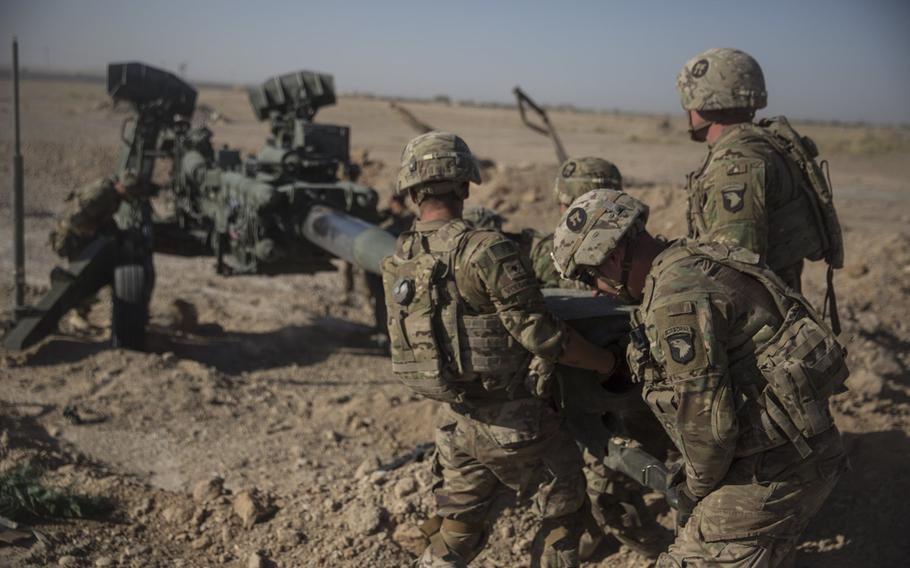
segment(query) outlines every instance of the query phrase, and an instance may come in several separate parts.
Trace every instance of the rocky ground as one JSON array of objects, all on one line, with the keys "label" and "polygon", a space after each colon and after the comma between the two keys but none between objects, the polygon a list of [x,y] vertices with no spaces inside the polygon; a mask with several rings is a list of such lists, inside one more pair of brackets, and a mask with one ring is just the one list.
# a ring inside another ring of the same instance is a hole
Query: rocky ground
[{"label": "rocky ground", "polygon": [[[48,542],[0,549],[0,564],[15,566],[407,566],[417,541],[416,523],[431,510],[426,445],[431,440],[436,404],[414,397],[394,379],[386,355],[372,343],[368,308],[359,298],[343,303],[338,274],[223,278],[215,275],[210,258],[156,257],[157,275],[149,353],[111,350],[105,345],[110,317],[105,292],[87,323],[66,320],[58,333],[26,353],[0,352],[0,472],[29,461],[45,467],[47,483],[112,500],[111,512],[91,520],[38,522]],[[910,456],[910,344],[908,338],[910,251],[908,192],[910,132],[887,128],[803,125],[829,159],[848,241],[848,266],[838,274],[838,290],[852,369],[850,391],[835,398],[834,407],[853,465],[800,544],[799,566],[899,566],[910,551],[905,535],[910,479],[903,472]],[[47,288],[47,273],[56,261],[44,242],[70,190],[113,170],[122,112],[107,105],[102,84],[30,81],[24,85],[28,282],[33,299]],[[702,148],[687,141],[680,118],[560,112],[552,116],[570,153],[602,155],[618,162],[631,191],[652,205],[652,227],[670,237],[683,233],[683,174],[697,165]],[[515,110],[422,104],[408,106],[425,122],[462,133],[477,154],[497,163],[471,198],[510,217],[509,229],[527,226],[550,230],[558,218],[549,193],[556,165],[548,141],[521,126]],[[370,152],[366,179],[387,195],[400,150],[413,133],[383,101],[342,97],[338,106],[321,112],[319,119],[352,125],[354,153]],[[525,505],[503,494],[489,547],[475,563],[480,566],[526,566],[534,519]],[[220,114],[211,124],[218,142],[255,151],[268,129],[254,120],[242,91],[206,89],[199,100]],[[608,542],[589,566],[609,567],[647,565],[627,549]],[[9,199],[0,194],[2,274],[11,268]],[[806,276],[809,298],[819,304],[823,291],[824,267],[811,265]],[[0,130],[0,177],[10,177],[11,131]],[[0,285],[1,320],[10,321],[10,277]],[[8,83],[0,81],[0,122],[11,121]],[[181,302],[194,306],[198,322],[179,315]],[[652,498],[656,513],[665,512],[660,499]]]}]

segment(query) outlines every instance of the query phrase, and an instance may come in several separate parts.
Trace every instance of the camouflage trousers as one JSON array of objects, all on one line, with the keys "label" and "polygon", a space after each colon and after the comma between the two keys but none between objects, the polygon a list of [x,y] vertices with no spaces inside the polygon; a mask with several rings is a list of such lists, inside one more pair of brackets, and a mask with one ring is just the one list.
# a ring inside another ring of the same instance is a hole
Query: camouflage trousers
[{"label": "camouflage trousers", "polygon": [[542,522],[532,550],[533,565],[556,568],[578,566],[577,549],[580,525],[579,512],[585,500],[585,486],[580,452],[564,426],[562,419],[547,402],[533,398],[472,405],[470,409],[446,407],[436,433],[436,452],[433,469],[438,479],[433,490],[442,526],[419,562],[420,567],[464,567],[484,546],[489,512],[497,492],[504,486],[523,497],[534,493],[534,510]]},{"label": "camouflage trousers", "polygon": [[699,502],[686,525],[681,529],[675,541],[658,560],[657,568],[698,568],[707,567],[744,568],[768,568],[793,566],[796,546],[802,533],[832,491],[847,464],[839,433],[833,428],[809,441],[814,452],[803,461],[791,445],[780,447],[752,456],[734,460],[727,475],[717,488]]}]

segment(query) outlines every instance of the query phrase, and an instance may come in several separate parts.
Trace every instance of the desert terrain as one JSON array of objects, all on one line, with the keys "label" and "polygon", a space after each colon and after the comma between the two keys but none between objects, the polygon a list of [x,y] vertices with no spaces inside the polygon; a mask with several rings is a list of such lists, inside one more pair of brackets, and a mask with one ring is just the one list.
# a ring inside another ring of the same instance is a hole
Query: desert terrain
[{"label": "desert terrain", "polygon": [[[429,464],[422,451],[432,439],[436,403],[414,397],[394,378],[387,356],[371,339],[369,308],[360,298],[344,304],[339,274],[222,278],[215,273],[212,259],[157,255],[149,353],[108,349],[109,310],[106,291],[85,326],[64,321],[59,332],[25,353],[0,352],[0,473],[30,462],[43,467],[45,483],[108,499],[114,507],[87,520],[46,520],[35,523],[49,541],[14,547],[0,545],[0,566],[333,566],[406,566],[412,559],[417,523],[432,510]],[[828,161],[847,242],[847,265],[836,280],[852,372],[849,391],[836,397],[833,404],[853,465],[804,536],[797,564],[806,567],[901,566],[910,555],[906,521],[910,513],[910,332],[910,128],[795,123],[802,133],[812,136]],[[31,301],[47,289],[49,271],[58,261],[45,241],[71,190],[114,171],[123,110],[111,108],[102,83],[28,80],[22,85],[23,149],[25,162],[27,282]],[[671,238],[684,234],[684,175],[699,165],[705,147],[688,141],[683,117],[566,111],[550,113],[569,154],[604,156],[618,164],[631,192],[652,206],[651,228]],[[462,134],[477,155],[495,161],[484,184],[472,190],[471,202],[492,207],[508,218],[507,230],[528,227],[550,232],[559,218],[550,190],[557,163],[549,140],[522,126],[516,110],[418,102],[405,105],[424,122]],[[316,120],[352,126],[352,155],[359,161],[369,152],[363,180],[388,196],[402,147],[415,134],[383,100],[348,95],[318,114]],[[201,89],[199,101],[223,117],[210,123],[216,142],[254,153],[268,134],[268,125],[256,121],[242,89]],[[488,547],[473,565],[488,567],[527,566],[533,520],[527,504],[504,495]],[[0,322],[11,320],[12,262],[10,198],[5,188],[0,199]],[[0,80],[0,180],[11,180],[12,130],[11,84]],[[632,552],[608,541],[587,566],[611,567],[648,565]],[[195,305],[200,322],[188,330],[174,327],[172,313],[176,299]],[[824,267],[815,263],[806,270],[807,296],[819,306],[824,292]],[[671,520],[657,497],[648,499],[666,524]]]}]

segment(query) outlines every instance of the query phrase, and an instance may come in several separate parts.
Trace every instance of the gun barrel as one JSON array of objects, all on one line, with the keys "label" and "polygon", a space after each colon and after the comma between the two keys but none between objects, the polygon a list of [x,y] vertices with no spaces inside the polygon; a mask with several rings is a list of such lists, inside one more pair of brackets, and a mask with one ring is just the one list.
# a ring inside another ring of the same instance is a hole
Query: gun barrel
[{"label": "gun barrel", "polygon": [[360,219],[331,208],[323,206],[314,206],[304,221],[303,233],[306,238],[321,248],[372,273],[379,274],[382,259],[395,251],[395,238],[389,233]]}]

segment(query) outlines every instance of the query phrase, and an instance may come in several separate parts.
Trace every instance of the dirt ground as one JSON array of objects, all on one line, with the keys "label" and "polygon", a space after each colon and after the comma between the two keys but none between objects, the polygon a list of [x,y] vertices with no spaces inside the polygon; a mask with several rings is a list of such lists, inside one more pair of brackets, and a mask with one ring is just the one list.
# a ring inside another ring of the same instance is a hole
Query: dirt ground
[{"label": "dirt ground", "polygon": [[[371,342],[367,304],[359,299],[343,304],[339,275],[222,278],[215,274],[212,259],[156,256],[157,285],[152,303],[151,353],[110,350],[106,345],[110,315],[105,292],[85,328],[65,321],[60,332],[26,353],[0,352],[0,472],[29,460],[46,466],[48,482],[114,500],[114,513],[96,520],[46,522],[39,526],[53,541],[28,547],[0,547],[0,564],[14,566],[405,566],[411,560],[417,522],[430,511],[428,462],[402,460],[431,440],[436,404],[413,396],[395,380],[385,353]],[[833,402],[853,465],[803,539],[798,566],[906,566],[910,447],[910,341],[908,331],[910,276],[910,131],[897,128],[798,124],[828,158],[847,240],[847,267],[838,273],[837,284],[852,370],[849,390]],[[70,190],[113,171],[122,112],[109,106],[102,83],[27,81],[23,86],[23,131],[26,178],[27,274],[32,298],[47,288],[48,273],[57,261],[45,239]],[[551,115],[570,154],[605,156],[619,164],[630,190],[652,206],[652,228],[670,237],[684,233],[684,175],[699,164],[704,148],[687,140],[682,117],[556,112]],[[515,110],[416,103],[406,105],[425,122],[460,133],[479,156],[496,161],[485,184],[473,190],[472,202],[492,206],[509,218],[508,228],[552,229],[559,217],[550,192],[556,164],[549,141],[522,126]],[[368,181],[387,196],[401,149],[414,134],[385,101],[342,96],[337,106],[320,112],[319,120],[351,125],[354,156],[369,151]],[[255,152],[269,129],[255,121],[243,90],[203,89],[199,100],[227,118],[211,123],[217,142]],[[476,566],[526,566],[533,520],[527,506],[504,495],[490,542]],[[10,320],[12,255],[9,196],[0,194],[0,321]],[[10,179],[12,142],[10,84],[0,80],[0,179]],[[604,547],[590,566],[611,567],[648,565],[616,543]],[[172,328],[169,315],[177,298],[194,304],[200,324],[188,332]],[[812,265],[806,272],[808,297],[820,304],[824,281],[823,266]],[[72,404],[83,421],[66,419],[61,411]]]}]

